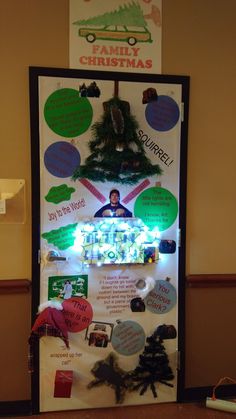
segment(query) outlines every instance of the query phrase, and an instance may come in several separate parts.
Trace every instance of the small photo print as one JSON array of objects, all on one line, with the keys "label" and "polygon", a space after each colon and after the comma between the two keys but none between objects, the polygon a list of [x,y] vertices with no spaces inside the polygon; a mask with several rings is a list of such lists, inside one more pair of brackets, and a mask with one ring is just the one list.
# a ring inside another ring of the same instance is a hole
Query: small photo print
[{"label": "small photo print", "polygon": [[114,325],[110,323],[100,322],[91,322],[91,323],[87,329],[86,332],[85,340],[88,340],[88,344],[89,346],[100,347],[107,347],[109,342],[110,342]]},{"label": "small photo print", "polygon": [[52,276],[48,278],[48,299],[50,300],[56,298],[68,299],[72,297],[82,297],[87,298],[88,294],[88,275],[67,275],[63,276]]}]

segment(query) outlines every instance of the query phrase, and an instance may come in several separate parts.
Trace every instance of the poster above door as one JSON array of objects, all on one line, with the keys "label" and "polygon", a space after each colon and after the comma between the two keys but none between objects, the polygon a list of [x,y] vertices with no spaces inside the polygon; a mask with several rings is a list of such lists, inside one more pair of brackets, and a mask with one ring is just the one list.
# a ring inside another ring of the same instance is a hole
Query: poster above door
[{"label": "poster above door", "polygon": [[108,2],[96,2],[92,0],[70,0],[69,37],[70,41],[70,68],[94,70],[161,74],[162,32],[162,0],[138,0],[134,1],[124,0],[120,0],[118,5],[116,0],[111,0]]}]

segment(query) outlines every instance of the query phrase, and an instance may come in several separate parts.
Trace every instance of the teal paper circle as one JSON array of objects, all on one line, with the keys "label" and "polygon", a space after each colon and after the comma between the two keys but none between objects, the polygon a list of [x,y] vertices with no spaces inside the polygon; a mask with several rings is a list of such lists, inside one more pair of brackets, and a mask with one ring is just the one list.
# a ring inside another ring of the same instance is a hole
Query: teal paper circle
[{"label": "teal paper circle", "polygon": [[114,330],[112,336],[111,342],[114,350],[120,354],[128,356],[136,353],[140,351],[144,347],[145,343],[145,333],[141,325],[136,322],[132,321],[124,321],[117,325]]}]

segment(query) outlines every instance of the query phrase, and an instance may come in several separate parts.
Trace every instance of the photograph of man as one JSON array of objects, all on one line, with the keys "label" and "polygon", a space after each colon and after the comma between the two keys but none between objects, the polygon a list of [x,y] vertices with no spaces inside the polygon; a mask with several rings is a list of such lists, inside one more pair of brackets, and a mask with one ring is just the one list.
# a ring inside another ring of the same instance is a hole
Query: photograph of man
[{"label": "photograph of man", "polygon": [[132,212],[131,212],[121,204],[120,203],[120,192],[116,189],[112,189],[109,195],[110,203],[105,205],[98,210],[95,214],[94,217],[132,217]]},{"label": "photograph of man", "polygon": [[68,299],[71,298],[73,289],[72,286],[71,282],[68,280],[66,280],[64,284],[64,287],[62,292],[61,290],[61,295],[64,296],[64,299]]}]

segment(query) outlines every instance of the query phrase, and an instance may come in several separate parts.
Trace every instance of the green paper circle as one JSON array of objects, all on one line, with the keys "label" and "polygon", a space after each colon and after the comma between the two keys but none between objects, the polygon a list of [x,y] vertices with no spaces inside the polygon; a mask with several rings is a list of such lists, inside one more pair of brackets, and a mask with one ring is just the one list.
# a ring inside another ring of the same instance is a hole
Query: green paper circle
[{"label": "green paper circle", "polygon": [[178,212],[178,203],[176,198],[171,192],[166,189],[159,187],[152,187],[147,189],[140,194],[136,200],[134,208],[134,215],[142,220],[144,224],[148,226],[151,231],[156,227],[159,231],[163,231],[169,228],[174,222],[177,216]]},{"label": "green paper circle", "polygon": [[82,134],[88,130],[92,120],[92,107],[89,101],[86,97],[81,97],[77,90],[69,88],[64,88],[54,91],[48,98],[44,107],[44,116],[48,125],[55,133],[64,137],[74,137]]}]

